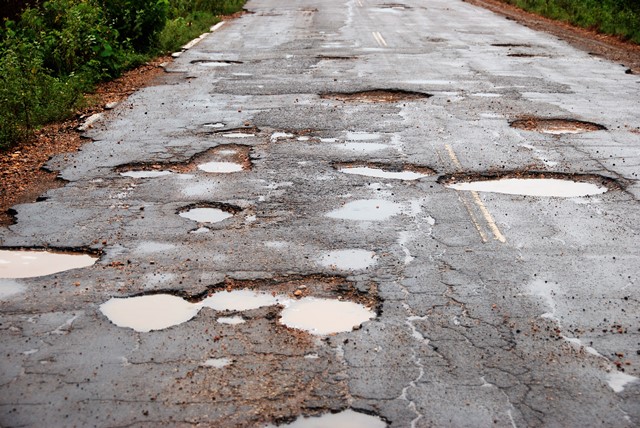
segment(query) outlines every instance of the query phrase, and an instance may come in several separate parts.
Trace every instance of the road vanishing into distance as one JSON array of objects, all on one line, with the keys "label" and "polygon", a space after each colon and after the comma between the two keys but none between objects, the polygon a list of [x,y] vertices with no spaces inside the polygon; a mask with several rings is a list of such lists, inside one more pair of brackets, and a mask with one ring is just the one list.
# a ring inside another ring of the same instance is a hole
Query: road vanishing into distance
[{"label": "road vanishing into distance", "polygon": [[[640,426],[640,237],[640,76],[624,73],[626,69],[487,11],[456,0],[408,0],[398,3],[370,0],[250,0],[245,15],[225,23],[165,67],[164,76],[111,111],[85,133],[91,140],[80,152],[52,158],[47,165],[68,183],[15,210],[15,223],[0,230],[1,350],[0,425],[7,427],[262,426],[316,421],[301,416],[328,417],[326,426],[407,427]],[[71,252],[43,262],[43,248]]]}]

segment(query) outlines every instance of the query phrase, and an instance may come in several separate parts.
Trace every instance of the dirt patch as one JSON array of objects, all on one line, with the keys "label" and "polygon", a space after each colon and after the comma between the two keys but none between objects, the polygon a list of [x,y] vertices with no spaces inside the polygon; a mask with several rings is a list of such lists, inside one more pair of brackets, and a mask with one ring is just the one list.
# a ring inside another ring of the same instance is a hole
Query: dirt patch
[{"label": "dirt patch", "polygon": [[544,57],[548,57],[544,55],[531,54],[527,53],[511,53],[506,55],[509,57],[523,58],[527,58]]},{"label": "dirt patch", "polygon": [[555,179],[580,182],[590,183],[606,187],[610,190],[621,190],[622,186],[618,181],[612,178],[595,174],[564,173],[556,172],[530,171],[516,171],[494,172],[489,171],[481,173],[460,173],[443,175],[438,178],[437,182],[444,185],[458,183],[477,181],[486,181],[515,178],[520,179]]},{"label": "dirt patch", "polygon": [[625,65],[634,74],[640,73],[640,45],[624,41],[614,36],[600,34],[594,31],[573,26],[569,24],[542,17],[497,0],[463,0],[477,6],[483,7],[536,30],[550,33],[566,41],[575,47],[582,50]]},{"label": "dirt patch", "polygon": [[594,123],[572,119],[554,118],[544,119],[546,118],[526,118],[524,119],[515,120],[510,122],[510,126],[518,129],[553,134],[566,134],[598,131],[607,129],[605,126]]},{"label": "dirt patch", "polygon": [[353,92],[338,92],[324,93],[320,94],[320,98],[325,99],[332,99],[345,102],[383,103],[391,103],[403,101],[410,101],[429,98],[433,95],[420,92],[397,89],[376,89],[374,90],[369,90]]},{"label": "dirt patch", "polygon": [[233,162],[242,165],[244,170],[250,170],[253,166],[250,158],[251,152],[251,147],[242,145],[232,144],[223,144],[196,154],[184,162],[138,162],[121,165],[115,168],[115,172],[148,171],[169,171],[177,173],[185,173],[197,171],[199,165],[208,162],[218,161]]}]

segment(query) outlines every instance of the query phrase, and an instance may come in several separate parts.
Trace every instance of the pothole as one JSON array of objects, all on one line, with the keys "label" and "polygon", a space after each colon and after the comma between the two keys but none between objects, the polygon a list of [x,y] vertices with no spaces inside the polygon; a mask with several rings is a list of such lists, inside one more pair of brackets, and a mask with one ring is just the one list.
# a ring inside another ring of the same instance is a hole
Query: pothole
[{"label": "pothole", "polygon": [[378,6],[380,8],[385,9],[389,9],[408,10],[412,8],[404,4],[396,3],[386,3]]},{"label": "pothole", "polygon": [[357,56],[348,56],[328,55],[318,55],[317,54],[316,59],[323,60],[335,60],[339,61],[344,60],[354,60],[358,58]]},{"label": "pothole", "polygon": [[391,103],[403,101],[410,101],[422,99],[426,99],[432,96],[431,94],[413,91],[409,91],[400,89],[376,89],[374,90],[369,90],[353,92],[338,92],[324,93],[320,94],[320,98],[325,99],[332,99],[345,102],[385,103]]},{"label": "pothole", "polygon": [[198,165],[198,169],[206,172],[215,173],[231,173],[243,171],[244,169],[243,165],[233,162],[215,162],[209,162],[202,164]]},{"label": "pothole", "polygon": [[572,119],[552,118],[547,119],[541,118],[528,118],[524,119],[521,119],[510,122],[510,126],[518,129],[556,135],[565,134],[573,134],[603,130],[607,129],[605,126],[594,123]]},{"label": "pothole", "polygon": [[330,269],[350,271],[364,270],[376,264],[377,260],[375,252],[361,249],[343,249],[331,251],[320,256],[318,262],[320,265]]},{"label": "pothole", "polygon": [[250,170],[252,165],[250,159],[251,147],[243,145],[233,144],[223,144],[196,154],[184,162],[166,162],[132,163],[118,166],[114,169],[123,176],[134,178],[152,178],[164,176],[174,173],[186,173],[201,170],[207,172],[235,172],[243,170]]},{"label": "pothole", "polygon": [[241,210],[240,208],[232,205],[220,203],[203,203],[199,204],[194,204],[181,208],[178,212],[179,216],[201,223],[218,223],[232,217]]},{"label": "pothole", "polygon": [[[281,425],[278,427],[297,428],[319,428],[323,427],[340,428],[385,428],[388,424],[379,417],[363,413],[357,412],[351,409],[347,409],[338,413],[328,413],[320,416],[304,417],[300,417],[288,424]],[[275,428],[271,424],[268,428]]]},{"label": "pothole", "polygon": [[231,65],[238,64],[243,64],[243,61],[220,60],[197,59],[189,62],[192,64],[196,64],[201,66],[210,67],[227,67]]},{"label": "pothole", "polygon": [[525,58],[544,57],[543,55],[534,54],[526,53],[511,53],[507,54],[508,57]]},{"label": "pothole", "polygon": [[532,47],[532,45],[524,43],[493,43],[495,44],[491,44],[491,46],[498,47]]},{"label": "pothole", "polygon": [[0,278],[27,278],[44,276],[74,269],[92,266],[98,260],[97,256],[85,253],[65,252],[57,252],[41,250],[14,250],[4,249],[0,251]]},{"label": "pothole", "polygon": [[369,177],[390,179],[412,181],[434,175],[435,173],[431,168],[409,165],[394,165],[379,163],[338,163],[333,166],[339,171],[348,174],[365,176]]},{"label": "pothole", "polygon": [[[372,285],[367,293],[358,291],[351,283],[340,277],[328,277],[308,276],[281,282],[277,279],[270,281],[239,281],[229,280],[202,295],[194,297],[180,296],[175,293],[156,293],[125,298],[113,298],[100,306],[100,311],[117,326],[129,328],[141,332],[161,330],[181,324],[192,319],[204,308],[220,311],[242,312],[268,306],[279,306],[283,308],[281,323],[287,327],[306,331],[312,334],[321,335],[349,331],[376,316],[376,309],[378,304],[376,288]],[[239,324],[246,321],[240,316],[217,318],[220,324]]]},{"label": "pothole", "polygon": [[385,200],[377,199],[372,199],[368,200],[358,200],[347,203],[342,207],[325,214],[328,217],[336,219],[367,221],[383,221],[402,212],[402,208],[401,204]]},{"label": "pothole", "polygon": [[281,299],[269,293],[263,293],[245,289],[243,290],[220,291],[204,299],[199,305],[218,311],[242,311],[260,308],[260,307],[277,305]]},{"label": "pothole", "polygon": [[280,322],[288,327],[306,331],[315,335],[325,335],[350,331],[376,316],[375,312],[357,303],[341,301],[333,299],[324,299],[308,297],[299,300],[283,302],[286,308],[281,312]]},{"label": "pothole", "polygon": [[155,178],[174,174],[170,171],[166,170],[148,170],[150,171],[142,170],[138,170],[136,171],[128,171],[120,173],[121,176],[133,178]]},{"label": "pothole", "polygon": [[200,307],[179,297],[167,294],[156,294],[129,298],[114,298],[102,304],[100,310],[112,323],[119,327],[127,327],[139,332],[149,332],[155,330],[162,330],[189,321],[199,313]]},{"label": "pothole", "polygon": [[569,198],[590,196],[604,193],[611,189],[619,187],[614,180],[602,176],[592,175],[566,174],[558,173],[542,173],[528,172],[526,173],[509,173],[497,175],[481,175],[475,174],[463,176],[457,176],[441,177],[438,181],[446,186],[457,190],[487,192],[526,196],[557,197]]}]

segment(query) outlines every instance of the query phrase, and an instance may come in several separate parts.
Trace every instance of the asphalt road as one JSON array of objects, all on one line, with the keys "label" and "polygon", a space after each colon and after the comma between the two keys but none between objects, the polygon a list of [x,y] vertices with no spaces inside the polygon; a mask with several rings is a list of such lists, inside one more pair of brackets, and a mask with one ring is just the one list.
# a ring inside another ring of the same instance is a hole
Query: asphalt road
[{"label": "asphalt road", "polygon": [[[39,202],[16,206],[15,224],[0,230],[1,247],[50,248],[96,251],[101,257],[93,266],[35,278],[0,280],[2,299],[0,303],[0,426],[259,426],[351,408],[380,418],[391,426],[640,426],[639,222],[640,76],[625,74],[625,68],[571,48],[566,43],[457,0],[407,1],[402,5],[363,0],[251,0],[247,14],[222,26],[167,66],[163,79],[130,97],[86,133],[93,140],[79,152],[52,159],[47,166],[69,182],[65,187],[49,191]],[[250,289],[295,298],[292,293],[362,303],[378,314],[354,330],[323,337],[280,324],[281,305],[229,312],[202,308],[191,320],[162,330],[141,333],[112,323],[99,307],[110,299],[164,292],[195,301],[221,289]],[[592,196],[563,198],[455,190],[444,185],[451,175],[464,182],[466,174],[571,179],[607,185],[608,192]],[[576,119],[606,127],[592,132],[553,134],[509,126],[521,117]],[[342,169],[354,166],[424,173],[416,180],[346,174]],[[218,223],[203,223],[180,216],[193,207],[216,208],[234,215]],[[231,160],[243,166],[242,172],[212,173],[197,169],[204,162]],[[172,174],[149,179],[123,176],[124,170],[170,170]],[[369,255],[367,260],[331,256],[339,249]],[[350,213],[366,220],[340,218],[355,202],[363,207]],[[221,324],[219,317],[242,317],[241,324]]]}]

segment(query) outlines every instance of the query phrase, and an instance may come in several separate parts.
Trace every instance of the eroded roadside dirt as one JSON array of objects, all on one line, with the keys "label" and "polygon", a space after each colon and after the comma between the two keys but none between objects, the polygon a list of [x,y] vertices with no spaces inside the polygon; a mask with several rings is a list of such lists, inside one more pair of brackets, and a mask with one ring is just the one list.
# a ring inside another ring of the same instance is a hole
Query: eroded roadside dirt
[{"label": "eroded roadside dirt", "polygon": [[627,72],[631,74],[640,74],[640,45],[623,41],[616,37],[598,33],[594,31],[577,27],[537,15],[523,10],[499,0],[464,0],[465,2],[488,9],[535,30],[547,32],[566,41],[576,48],[621,64],[628,68]]}]

